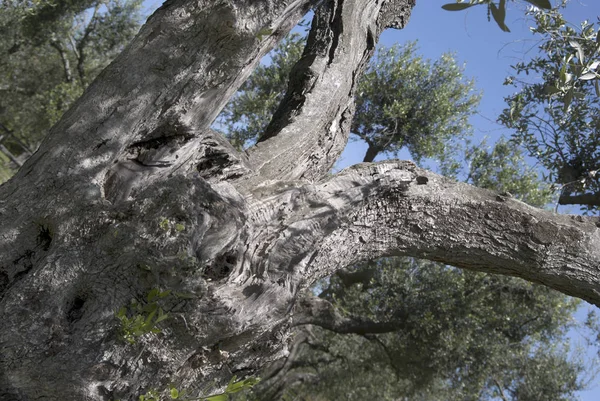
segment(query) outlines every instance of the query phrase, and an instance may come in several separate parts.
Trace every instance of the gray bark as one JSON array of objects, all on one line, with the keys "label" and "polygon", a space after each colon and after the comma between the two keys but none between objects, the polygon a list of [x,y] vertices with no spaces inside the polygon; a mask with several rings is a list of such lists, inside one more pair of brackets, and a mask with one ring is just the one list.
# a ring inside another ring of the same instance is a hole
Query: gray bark
[{"label": "gray bark", "polygon": [[[415,0],[243,1],[170,0],[155,12],[133,42],[97,79],[54,128],[35,154],[11,180],[0,187],[0,379],[0,400],[133,400],[151,388],[166,392],[170,383],[194,396],[213,382],[215,392],[232,377],[252,375],[265,364],[287,354],[291,326],[325,321],[332,312],[327,308],[314,308],[314,300],[300,300],[300,293],[315,280],[355,262],[391,255],[406,255],[435,260],[470,269],[520,276],[600,305],[600,223],[594,218],[562,216],[535,209],[504,196],[453,182],[403,161],[361,164],[329,177],[328,172],[346,143],[352,112],[354,87],[384,27],[403,27]],[[208,127],[219,111],[269,49],[290,30],[312,4],[318,7],[306,51],[293,73],[290,93],[274,117],[265,140],[241,154]],[[142,335],[134,345],[123,341],[115,312],[135,299],[142,303],[153,288],[172,292],[160,301],[169,318],[158,325],[163,333]],[[341,331],[364,331],[370,322],[355,325],[336,316],[329,324]]]}]

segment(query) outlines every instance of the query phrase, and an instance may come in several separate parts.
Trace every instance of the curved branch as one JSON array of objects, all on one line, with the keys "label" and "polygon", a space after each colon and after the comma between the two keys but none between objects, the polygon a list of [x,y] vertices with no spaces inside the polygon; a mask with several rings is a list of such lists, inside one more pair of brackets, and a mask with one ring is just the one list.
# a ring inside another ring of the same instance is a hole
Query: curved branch
[{"label": "curved branch", "polygon": [[[349,264],[386,256],[411,256],[440,262],[468,269],[515,276],[553,288],[566,294],[578,297],[600,306],[600,222],[597,217],[559,215],[531,207],[506,195],[496,193],[453,181],[416,167],[412,162],[390,161],[376,164],[360,164],[343,171],[336,176],[314,188],[323,205],[312,212],[313,217],[319,215],[323,221],[329,216],[329,230],[322,232],[325,236],[319,243],[318,251],[312,255],[305,277],[321,277]],[[336,222],[336,228],[331,228],[332,220]]]},{"label": "curved branch", "polygon": [[347,141],[354,109],[353,95],[359,77],[364,70],[373,52],[379,35],[385,27],[392,26],[400,28],[405,25],[415,0],[399,0],[383,2],[368,0],[347,1],[343,0],[328,0],[316,11],[308,41],[303,55],[290,74],[290,83],[286,94],[267,129],[257,145],[249,150],[249,159],[256,165],[263,180],[305,178],[311,180],[319,179],[329,171],[341,153]]}]

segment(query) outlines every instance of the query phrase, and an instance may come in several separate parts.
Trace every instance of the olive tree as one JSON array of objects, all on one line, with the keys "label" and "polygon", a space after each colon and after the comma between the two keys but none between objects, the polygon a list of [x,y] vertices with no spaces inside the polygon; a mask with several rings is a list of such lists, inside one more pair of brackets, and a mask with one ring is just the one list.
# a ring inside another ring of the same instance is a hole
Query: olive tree
[{"label": "olive tree", "polygon": [[[600,229],[597,218],[561,216],[526,205],[504,193],[496,193],[452,181],[401,160],[360,164],[333,175],[328,174],[348,139],[354,108],[354,90],[384,28],[401,28],[407,23],[414,0],[244,1],[169,0],[150,17],[133,41],[96,79],[51,130],[38,149],[13,178],[0,186],[0,349],[0,399],[93,400],[134,399],[143,394],[183,391],[193,397],[223,392],[232,377],[251,377],[262,365],[288,353],[290,325],[328,319],[331,325],[343,327],[365,324],[332,314],[328,301],[299,294],[315,280],[358,261],[401,254],[441,262],[462,268],[521,277],[599,304]],[[208,127],[260,60],[314,5],[315,16],[303,55],[290,73],[290,90],[273,118],[270,138],[241,153]]]}]

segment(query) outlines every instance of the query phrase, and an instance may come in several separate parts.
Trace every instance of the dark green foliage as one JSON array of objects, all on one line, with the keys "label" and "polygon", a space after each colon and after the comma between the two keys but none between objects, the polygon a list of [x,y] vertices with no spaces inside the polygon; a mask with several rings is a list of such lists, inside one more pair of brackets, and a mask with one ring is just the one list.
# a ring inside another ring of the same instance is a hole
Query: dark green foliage
[{"label": "dark green foliage", "polygon": [[299,388],[303,394],[322,394],[328,400],[395,399],[422,399],[483,400],[497,397],[501,389],[509,399],[522,400],[571,399],[574,391],[582,388],[577,378],[584,366],[567,358],[568,347],[564,335],[578,302],[554,291],[516,279],[465,271],[428,262],[405,259],[385,259],[375,263],[350,269],[354,273],[371,269],[373,273],[368,280],[348,286],[337,276],[332,277],[322,295],[335,304],[337,308],[348,316],[368,317],[376,321],[393,321],[401,318],[401,329],[394,333],[360,336],[335,334],[319,329],[312,331],[316,339],[306,346],[301,369],[314,374],[314,381]]},{"label": "dark green foliage", "polygon": [[488,146],[485,141],[474,146],[466,144],[461,152],[456,152],[441,157],[440,169],[443,175],[455,178],[464,178],[464,181],[470,184],[502,193],[509,193],[516,198],[529,204],[541,208],[554,201],[554,192],[550,185],[541,180],[536,169],[526,163],[524,154],[520,146],[515,142],[501,138],[492,146]]}]

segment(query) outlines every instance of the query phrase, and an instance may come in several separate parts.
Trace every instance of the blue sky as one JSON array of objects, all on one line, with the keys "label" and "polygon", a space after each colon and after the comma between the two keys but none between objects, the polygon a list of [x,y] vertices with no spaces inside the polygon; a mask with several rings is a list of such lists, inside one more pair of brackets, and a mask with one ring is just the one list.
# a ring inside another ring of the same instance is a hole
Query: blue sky
[{"label": "blue sky", "polygon": [[[418,40],[421,54],[427,58],[436,59],[444,52],[453,52],[458,61],[465,64],[465,76],[475,78],[477,88],[483,92],[483,96],[478,114],[472,118],[471,122],[475,130],[475,140],[487,137],[492,143],[502,135],[509,136],[510,132],[495,122],[504,107],[503,98],[513,92],[514,88],[501,85],[506,77],[512,74],[510,65],[522,60],[527,60],[535,51],[537,40],[529,31],[530,24],[524,16],[523,6],[518,3],[509,2],[506,23],[512,31],[509,33],[502,32],[493,21],[488,23],[485,7],[474,7],[468,10],[459,12],[450,12],[442,10],[441,5],[455,0],[418,0],[406,29],[400,30],[389,30],[383,33],[379,43],[386,46],[409,41]],[[596,21],[600,14],[600,0],[573,0],[564,13],[567,21],[577,25],[584,20]],[[355,142],[350,144],[337,167],[341,168],[361,161],[366,149],[364,145]],[[600,401],[600,386],[597,378],[591,389],[579,394],[581,401]],[[163,3],[158,0],[145,0],[144,8],[148,14]],[[578,320],[585,318],[586,312],[591,306],[585,304],[577,315]],[[576,332],[572,332],[572,341],[576,343],[582,341]],[[590,350],[589,357],[596,357],[595,351]]]}]

